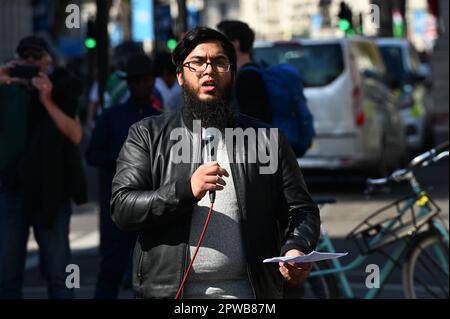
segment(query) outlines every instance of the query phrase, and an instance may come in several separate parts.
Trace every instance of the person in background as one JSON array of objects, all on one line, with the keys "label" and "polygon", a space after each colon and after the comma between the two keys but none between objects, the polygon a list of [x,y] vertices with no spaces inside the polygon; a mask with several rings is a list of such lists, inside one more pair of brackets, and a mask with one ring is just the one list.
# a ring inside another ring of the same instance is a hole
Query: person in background
[{"label": "person in background", "polygon": [[163,108],[164,112],[168,112],[180,110],[182,106],[183,102],[182,90],[180,86],[177,81],[176,73],[176,69],[172,61],[171,54],[166,52],[156,54],[155,63],[157,73],[157,77],[155,83],[155,88],[161,93],[163,102]]},{"label": "person in background", "polygon": [[297,158],[302,157],[311,146],[315,135],[313,116],[308,107],[306,98],[303,91],[302,75],[296,67],[285,63],[266,67],[253,63],[251,53],[255,35],[254,31],[245,22],[233,20],[228,20],[218,23],[217,28],[230,39],[236,50],[238,71],[235,84],[235,103],[239,111],[278,128],[286,134]]},{"label": "person in background", "polygon": [[98,119],[86,152],[86,159],[89,164],[98,168],[100,175],[100,254],[101,258],[95,293],[95,299],[110,299],[117,298],[124,275],[131,260],[132,251],[136,240],[136,233],[132,232],[128,233],[120,231],[111,220],[110,213],[111,184],[116,168],[116,160],[123,143],[127,136],[130,126],[141,119],[162,113],[160,107],[155,104],[156,102],[152,94],[155,80],[154,67],[150,58],[143,54],[131,56],[126,66],[125,71],[119,75],[126,82],[131,95],[126,102],[105,110]]},{"label": "person in background", "polygon": [[[46,41],[40,37],[30,36],[20,41],[16,51],[18,59],[0,67],[0,298],[22,298],[22,289],[30,226],[39,247],[40,265],[41,273],[47,282],[49,298],[74,298],[74,291],[66,286],[66,268],[70,263],[69,228],[72,209],[71,200],[81,204],[87,202],[86,184],[78,146],[82,139],[82,130],[78,116],[78,100],[82,92],[81,82],[62,67],[52,67],[52,59]],[[30,71],[33,66],[37,66],[39,73],[30,79],[26,78],[12,78],[14,67],[26,65]]]},{"label": "person in background", "polygon": [[[100,105],[100,100],[98,95],[99,85],[97,80],[93,81],[89,94],[89,101],[87,109],[87,119],[86,121],[88,129],[92,129],[94,127],[96,117],[100,115],[104,109],[123,104],[129,99],[130,95],[128,84],[123,78],[122,74],[125,69],[130,57],[137,55],[145,55],[142,45],[136,42],[130,41],[126,41],[115,47],[112,62],[111,73],[106,81],[104,91],[104,105]],[[161,93],[157,90],[155,88],[153,93],[155,105],[159,108],[162,108],[163,100]]]},{"label": "person in background", "polygon": [[242,113],[253,117],[270,124],[272,121],[272,113],[269,99],[265,83],[262,74],[258,70],[259,66],[252,61],[251,53],[255,37],[254,31],[244,22],[233,20],[227,20],[220,22],[217,26],[218,30],[225,34],[233,44],[236,51],[237,59],[237,67],[238,71],[235,82],[234,91],[238,110]]}]

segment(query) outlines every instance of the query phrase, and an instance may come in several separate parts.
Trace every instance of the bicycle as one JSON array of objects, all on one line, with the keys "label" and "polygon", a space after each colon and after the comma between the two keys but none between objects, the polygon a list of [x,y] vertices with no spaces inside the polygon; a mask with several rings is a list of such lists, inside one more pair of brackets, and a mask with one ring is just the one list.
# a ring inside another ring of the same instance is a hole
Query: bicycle
[{"label": "bicycle", "polygon": [[[362,265],[369,256],[375,253],[382,253],[386,258],[380,274],[380,289],[369,289],[363,298],[368,299],[376,298],[396,266],[401,267],[402,271],[403,293],[406,298],[449,298],[449,234],[444,222],[439,217],[440,208],[436,204],[421,186],[415,177],[414,168],[427,166],[448,156],[448,141],[416,157],[410,162],[407,168],[394,171],[390,176],[378,179],[368,179],[367,183],[370,191],[379,186],[394,182],[407,181],[411,187],[412,193],[376,211],[359,224],[347,235],[346,239],[355,241],[359,249],[359,254],[353,261],[343,266],[339,259],[334,259],[328,262],[321,262],[313,264],[313,269],[306,283],[316,298],[340,298],[342,293],[345,298],[356,298],[345,273]],[[321,236],[317,249],[319,251],[336,252],[335,248],[325,229],[321,225]],[[335,203],[335,199],[325,199],[317,203],[321,205]],[[392,252],[387,254],[386,250],[391,248]]]}]

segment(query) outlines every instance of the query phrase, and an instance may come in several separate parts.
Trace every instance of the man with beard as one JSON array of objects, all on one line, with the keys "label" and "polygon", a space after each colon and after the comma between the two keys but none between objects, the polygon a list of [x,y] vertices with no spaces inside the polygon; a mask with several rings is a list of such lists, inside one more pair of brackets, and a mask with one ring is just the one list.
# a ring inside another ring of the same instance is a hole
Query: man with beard
[{"label": "man with beard", "polygon": [[[230,105],[232,87],[236,72],[236,53],[230,41],[220,32],[199,26],[186,35],[173,52],[173,61],[177,68],[177,78],[184,91],[184,105],[181,111],[145,119],[132,126],[118,158],[116,174],[114,178],[111,205],[112,218],[122,230],[138,230],[139,236],[134,255],[133,285],[137,298],[284,298],[284,288],[298,286],[308,275],[311,265],[294,263],[263,264],[263,259],[278,256],[297,256],[311,252],[317,243],[320,223],[319,212],[308,192],[294,154],[283,134],[278,135],[276,155],[279,164],[275,174],[260,174],[260,163],[239,163],[232,160],[233,155],[248,150],[227,143],[219,141],[216,161],[199,164],[199,137],[193,133],[194,121],[200,120],[202,128],[231,129],[270,129],[265,124],[242,114],[235,114]],[[171,138],[171,132],[182,127],[188,131],[190,149],[189,162],[174,163],[172,153],[177,141]],[[207,214],[211,217],[197,255],[196,246],[200,238]],[[211,215],[208,214],[212,197],[205,196],[207,192],[218,192]],[[187,281],[183,281],[188,269]]]}]

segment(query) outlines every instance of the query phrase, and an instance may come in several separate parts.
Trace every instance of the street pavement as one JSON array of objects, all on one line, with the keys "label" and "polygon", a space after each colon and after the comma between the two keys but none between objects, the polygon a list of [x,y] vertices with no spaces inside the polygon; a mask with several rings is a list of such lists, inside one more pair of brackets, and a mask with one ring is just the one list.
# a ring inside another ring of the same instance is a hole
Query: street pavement
[{"label": "street pavement", "polygon": [[[357,253],[357,248],[353,242],[345,239],[346,234],[371,213],[398,198],[407,191],[404,185],[387,189],[381,194],[368,198],[364,194],[360,183],[349,183],[346,175],[342,181],[334,179],[309,185],[311,193],[316,197],[327,197],[331,196],[337,198],[337,203],[323,207],[321,213],[323,225],[331,237],[338,251],[350,253],[342,259],[342,263],[348,263]],[[76,290],[76,298],[85,299],[93,298],[99,261],[98,203],[93,199],[87,204],[74,208],[71,226],[70,241],[73,255],[72,262],[80,267],[80,288]],[[448,229],[449,225],[448,159],[417,171],[417,176],[420,182],[426,187],[433,198],[442,209],[442,214]],[[37,246],[32,235],[28,243],[29,254],[27,258],[24,291],[24,298],[31,299],[37,299],[46,298],[46,286],[39,273],[39,262]],[[380,298],[402,298],[401,274],[397,270],[384,288]],[[358,297],[362,296],[366,273],[364,268],[349,273],[352,288],[354,288]],[[437,130],[438,142],[448,139],[448,126]],[[119,298],[124,299],[133,298],[133,293],[124,287],[121,291]],[[368,259],[367,263],[383,264],[381,256],[375,256]],[[88,177],[92,180],[96,171],[88,167]],[[91,181],[90,193],[95,194],[95,180]],[[94,194],[90,197],[95,198]]]}]

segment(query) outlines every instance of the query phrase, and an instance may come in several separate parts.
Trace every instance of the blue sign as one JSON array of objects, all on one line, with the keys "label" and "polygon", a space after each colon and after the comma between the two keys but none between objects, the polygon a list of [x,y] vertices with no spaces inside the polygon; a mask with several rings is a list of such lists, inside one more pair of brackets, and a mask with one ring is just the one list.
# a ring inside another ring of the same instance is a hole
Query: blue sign
[{"label": "blue sign", "polygon": [[321,27],[323,22],[323,18],[321,14],[313,14],[311,18],[311,29],[314,31],[319,30]]},{"label": "blue sign", "polygon": [[112,22],[111,25],[110,38],[112,47],[116,47],[121,43],[123,42],[124,34],[123,35],[123,30],[119,22]]},{"label": "blue sign", "polygon": [[191,5],[189,5],[187,9],[188,26],[188,30],[191,30],[200,24],[200,18],[201,20],[200,12],[195,6]]},{"label": "blue sign", "polygon": [[80,56],[85,53],[85,51],[84,42],[82,38],[76,38],[67,36],[63,36],[58,39],[58,53],[66,57],[75,57]]},{"label": "blue sign", "polygon": [[131,0],[132,20],[132,36],[133,40],[139,42],[143,41],[154,40],[154,27],[153,0]]},{"label": "blue sign", "polygon": [[416,34],[424,34],[425,32],[425,24],[426,12],[423,10],[415,10],[413,13],[414,29]]}]

